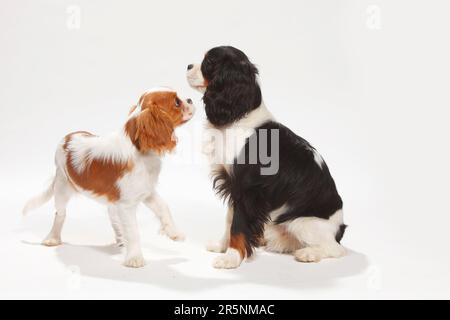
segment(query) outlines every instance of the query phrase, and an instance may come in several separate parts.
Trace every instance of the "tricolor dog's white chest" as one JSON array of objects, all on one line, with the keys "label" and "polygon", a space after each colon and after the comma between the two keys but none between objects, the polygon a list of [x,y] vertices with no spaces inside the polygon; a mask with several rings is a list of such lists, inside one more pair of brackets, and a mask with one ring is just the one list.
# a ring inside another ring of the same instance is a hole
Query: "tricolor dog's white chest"
[{"label": "tricolor dog's white chest", "polygon": [[206,155],[211,166],[211,171],[216,171],[223,168],[228,172],[230,172],[231,166],[241,153],[246,144],[248,138],[256,133],[257,128],[266,122],[274,120],[273,116],[271,114],[266,108],[264,104],[261,104],[258,108],[254,110],[241,119],[228,126],[219,128],[213,126],[211,123],[207,122],[203,138],[202,152]]}]

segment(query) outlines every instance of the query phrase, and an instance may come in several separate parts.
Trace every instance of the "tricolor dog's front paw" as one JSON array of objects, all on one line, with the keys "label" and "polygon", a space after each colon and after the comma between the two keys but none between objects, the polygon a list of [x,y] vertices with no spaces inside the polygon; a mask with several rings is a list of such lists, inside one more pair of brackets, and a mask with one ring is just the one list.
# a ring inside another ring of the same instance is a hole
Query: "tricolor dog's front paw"
[{"label": "tricolor dog's front paw", "polygon": [[206,245],[207,252],[208,251],[218,253],[224,253],[226,250],[227,249],[227,245],[222,241],[217,241],[219,242],[211,242]]},{"label": "tricolor dog's front paw", "polygon": [[132,268],[137,268],[144,267],[145,265],[145,261],[142,255],[137,255],[139,256],[134,256],[126,259],[124,263],[124,266]]},{"label": "tricolor dog's front paw", "polygon": [[239,267],[242,261],[240,254],[237,250],[233,249],[229,249],[226,253],[219,256],[214,259],[213,263],[213,267],[219,269],[233,269]]}]

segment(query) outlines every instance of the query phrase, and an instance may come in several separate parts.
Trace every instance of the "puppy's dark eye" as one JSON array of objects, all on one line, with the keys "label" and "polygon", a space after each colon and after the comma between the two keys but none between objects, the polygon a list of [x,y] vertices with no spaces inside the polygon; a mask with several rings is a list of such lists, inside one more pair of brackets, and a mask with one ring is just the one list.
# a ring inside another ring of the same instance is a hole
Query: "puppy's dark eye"
[{"label": "puppy's dark eye", "polygon": [[176,98],[175,102],[175,106],[178,107],[182,106],[181,105],[181,100],[178,98]]}]

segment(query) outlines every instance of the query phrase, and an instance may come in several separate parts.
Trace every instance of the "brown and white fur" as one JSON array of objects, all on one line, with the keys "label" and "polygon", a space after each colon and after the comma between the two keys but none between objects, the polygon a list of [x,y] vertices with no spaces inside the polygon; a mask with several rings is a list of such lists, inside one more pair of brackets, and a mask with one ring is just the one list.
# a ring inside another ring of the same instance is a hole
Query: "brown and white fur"
[{"label": "brown and white fur", "polygon": [[28,202],[23,210],[24,214],[42,205],[54,196],[56,212],[52,229],[41,244],[48,246],[56,246],[61,244],[61,232],[65,218],[67,204],[73,195],[81,193],[106,205],[115,235],[117,245],[126,247],[126,256],[124,265],[130,267],[142,267],[145,263],[142,253],[136,218],[137,205],[142,202],[156,214],[161,222],[161,232],[174,240],[183,240],[184,236],[174,224],[168,206],[154,189],[161,169],[161,156],[176,147],[175,128],[193,117],[194,107],[190,99],[182,100],[178,97],[176,92],[166,88],[155,88],[143,94],[136,105],[132,107],[124,127],[119,131],[106,136],[98,136],[82,131],[67,134],[58,146],[55,157],[56,173],[52,182],[48,189]]}]

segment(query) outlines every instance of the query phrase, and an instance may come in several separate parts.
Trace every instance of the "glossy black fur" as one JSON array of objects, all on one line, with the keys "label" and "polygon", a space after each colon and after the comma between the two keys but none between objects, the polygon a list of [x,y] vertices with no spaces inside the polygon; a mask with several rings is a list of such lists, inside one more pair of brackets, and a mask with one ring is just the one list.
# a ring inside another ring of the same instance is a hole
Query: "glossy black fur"
[{"label": "glossy black fur", "polygon": [[338,231],[337,232],[335,238],[339,244],[343,237],[344,236],[345,230],[347,227],[347,225],[343,224],[341,224]]},{"label": "glossy black fur", "polygon": [[[342,200],[338,193],[333,179],[325,162],[319,167],[314,158],[313,148],[307,141],[296,135],[286,127],[276,122],[271,121],[264,124],[255,130],[259,148],[259,139],[265,139],[269,155],[272,149],[270,135],[272,130],[278,130],[279,136],[279,172],[274,175],[262,175],[260,170],[263,165],[259,157],[256,164],[250,164],[248,138],[245,148],[245,164],[238,164],[236,160],[229,176],[224,170],[215,176],[215,188],[218,193],[229,200],[234,209],[234,216],[231,229],[232,234],[244,234],[247,241],[247,255],[251,256],[252,248],[258,246],[264,230],[264,225],[270,220],[269,213],[285,204],[289,210],[278,217],[275,223],[281,223],[293,220],[300,217],[316,217],[327,219],[343,206]],[[336,240],[341,241],[346,226],[342,226],[336,235]],[[260,135],[266,129],[267,134]]]},{"label": "glossy black fur", "polygon": [[218,47],[210,50],[206,55],[202,63],[201,68],[202,74],[208,84],[203,100],[205,104],[205,110],[209,121],[215,126],[220,127],[238,120],[257,107],[261,104],[261,91],[256,79],[258,72],[257,68],[252,64],[244,53],[232,47]]},{"label": "glossy black fur", "polygon": [[[314,158],[314,148],[306,141],[281,124],[270,120],[256,129],[257,148],[261,139],[266,139],[267,150],[271,153],[271,130],[279,130],[279,171],[273,175],[261,175],[263,164],[258,155],[257,164],[251,164],[249,160],[249,139],[240,157],[244,157],[245,161],[234,162],[230,175],[223,169],[214,175],[214,188],[218,194],[229,201],[234,210],[234,215],[231,228],[231,235],[244,235],[247,256],[251,256],[254,247],[259,246],[264,230],[264,226],[270,219],[270,212],[284,205],[288,206],[288,211],[279,216],[274,223],[283,223],[302,217],[315,217],[327,219],[344,205],[338,193],[333,179],[325,162],[320,167]],[[203,98],[208,119],[213,125],[220,127],[233,123],[261,105],[261,92],[256,80],[258,71],[244,53],[232,47],[216,47],[207,53],[201,67],[202,74],[209,84]],[[338,242],[342,239],[346,226],[342,224],[335,236]],[[266,129],[267,134],[260,134]]]}]

